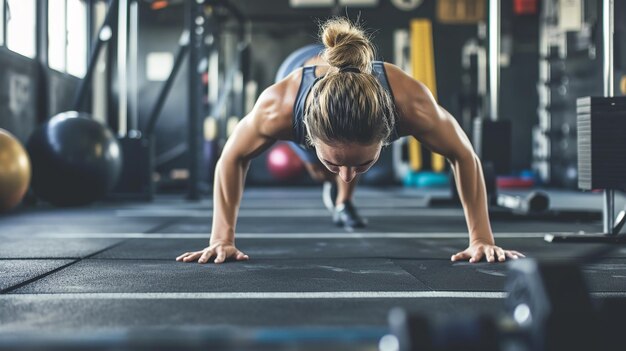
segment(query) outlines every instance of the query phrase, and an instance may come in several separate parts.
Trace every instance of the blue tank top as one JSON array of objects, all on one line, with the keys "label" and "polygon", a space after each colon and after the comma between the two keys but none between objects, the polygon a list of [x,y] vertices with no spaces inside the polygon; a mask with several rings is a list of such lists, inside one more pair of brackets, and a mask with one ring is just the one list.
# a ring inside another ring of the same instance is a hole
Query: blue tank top
[{"label": "blue tank top", "polygon": [[[307,149],[312,148],[306,142],[306,129],[304,125],[304,120],[305,102],[312,88],[319,79],[324,78],[315,76],[316,66],[305,66],[303,69],[301,82],[294,105],[293,112],[293,128],[294,142]],[[393,100],[393,93],[389,84],[384,66],[384,62],[375,60],[372,64],[372,73],[377,79]],[[398,139],[397,124],[396,122],[390,138],[390,142]]]}]

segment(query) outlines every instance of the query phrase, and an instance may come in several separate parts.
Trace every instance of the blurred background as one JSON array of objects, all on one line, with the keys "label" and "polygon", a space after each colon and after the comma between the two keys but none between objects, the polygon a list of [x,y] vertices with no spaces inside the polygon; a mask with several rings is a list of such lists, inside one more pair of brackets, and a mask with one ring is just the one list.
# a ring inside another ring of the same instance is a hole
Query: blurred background
[{"label": "blurred background", "polygon": [[[441,105],[454,115],[480,152],[484,162],[493,159],[497,176],[530,179],[532,185],[577,189],[576,98],[603,94],[601,1],[511,0],[499,2],[499,16],[490,16],[486,0],[220,0],[192,1],[0,0],[0,127],[12,134],[25,146],[34,131],[59,113],[76,110],[107,128],[118,140],[125,165],[108,196],[149,197],[156,193],[185,193],[193,199],[211,191],[214,164],[237,121],[249,112],[260,93],[274,82],[279,67],[299,48],[318,43],[319,23],[333,16],[345,16],[362,24],[376,45],[378,58],[397,65],[430,87]],[[361,178],[362,183],[375,186],[447,186],[448,167],[435,156],[410,141],[402,140],[385,149],[379,164]],[[269,161],[270,150],[254,160],[247,178],[248,185],[315,185],[291,153],[282,149],[293,167],[286,169]],[[615,2],[615,49],[614,74],[616,95],[623,95],[626,59],[625,30],[626,4]],[[479,120],[504,122],[504,126],[486,127]],[[489,156],[489,150],[498,149],[498,155]],[[497,68],[497,80],[491,74]]]}]

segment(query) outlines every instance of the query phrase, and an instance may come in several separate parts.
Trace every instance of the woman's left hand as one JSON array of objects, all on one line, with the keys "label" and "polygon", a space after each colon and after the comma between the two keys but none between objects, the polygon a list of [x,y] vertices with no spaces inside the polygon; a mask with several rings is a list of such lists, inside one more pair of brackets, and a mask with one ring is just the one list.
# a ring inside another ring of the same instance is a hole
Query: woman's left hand
[{"label": "woman's left hand", "polygon": [[496,262],[494,261],[504,262],[507,257],[511,259],[516,259],[526,256],[521,253],[513,250],[505,250],[493,244],[481,242],[472,242],[467,249],[456,254],[451,257],[451,261],[469,260],[470,263],[480,262],[485,257],[488,262]]}]

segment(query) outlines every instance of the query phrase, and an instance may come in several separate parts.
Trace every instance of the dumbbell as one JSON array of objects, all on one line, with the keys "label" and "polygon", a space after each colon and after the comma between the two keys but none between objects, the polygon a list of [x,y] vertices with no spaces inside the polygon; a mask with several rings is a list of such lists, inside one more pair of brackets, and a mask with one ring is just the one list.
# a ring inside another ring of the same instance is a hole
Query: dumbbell
[{"label": "dumbbell", "polygon": [[498,193],[497,196],[497,205],[511,210],[515,213],[523,214],[540,213],[547,211],[549,207],[549,197],[545,192],[539,191],[534,191],[525,196],[520,196]]}]

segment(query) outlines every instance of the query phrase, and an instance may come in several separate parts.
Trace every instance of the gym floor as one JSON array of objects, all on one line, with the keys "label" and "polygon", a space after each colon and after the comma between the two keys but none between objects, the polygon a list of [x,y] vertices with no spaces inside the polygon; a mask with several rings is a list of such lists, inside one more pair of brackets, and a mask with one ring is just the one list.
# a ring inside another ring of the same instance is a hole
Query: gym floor
[{"label": "gym floor", "polygon": [[[351,232],[333,226],[321,201],[319,188],[249,188],[244,194],[237,230],[237,246],[251,257],[250,261],[218,265],[176,262],[175,257],[184,252],[204,248],[209,238],[212,206],[211,201],[189,202],[179,197],[160,197],[152,203],[106,203],[86,208],[65,209],[40,207],[0,217],[0,335],[29,335],[94,333],[100,335],[158,328],[205,328],[209,330],[326,330],[325,335],[339,331],[375,349],[377,339],[386,332],[387,314],[394,305],[430,313],[473,311],[492,313],[501,312],[506,272],[506,264],[451,262],[449,256],[467,246],[467,233],[461,208],[428,208],[429,198],[446,195],[401,188],[360,188],[356,196],[362,214],[369,219],[369,228]],[[531,257],[576,257],[597,248],[599,244],[550,244],[543,240],[543,234],[556,232],[601,231],[601,221],[596,214],[581,221],[566,216],[534,218],[494,215],[491,222],[499,246],[520,251]],[[594,297],[626,296],[626,248],[616,248],[604,260],[585,266],[584,272]],[[574,211],[575,207],[600,210],[601,195],[551,191],[552,208]]]}]

